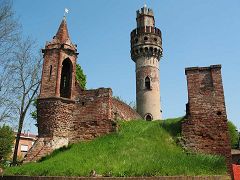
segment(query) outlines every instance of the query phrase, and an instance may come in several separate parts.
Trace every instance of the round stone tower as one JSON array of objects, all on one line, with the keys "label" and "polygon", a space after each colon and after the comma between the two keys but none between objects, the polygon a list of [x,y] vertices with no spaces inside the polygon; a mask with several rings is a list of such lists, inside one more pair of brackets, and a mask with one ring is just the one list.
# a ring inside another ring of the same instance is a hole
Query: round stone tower
[{"label": "round stone tower", "polygon": [[156,28],[155,25],[154,15],[152,9],[147,8],[146,5],[144,7],[137,11],[137,19],[136,17],[137,24],[137,28],[131,32],[131,59],[135,62],[136,66],[136,91],[137,111],[144,119],[149,121],[154,120],[162,119],[162,112],[160,102],[160,92],[159,69],[159,61],[162,55],[162,42],[161,33],[160,29]]}]

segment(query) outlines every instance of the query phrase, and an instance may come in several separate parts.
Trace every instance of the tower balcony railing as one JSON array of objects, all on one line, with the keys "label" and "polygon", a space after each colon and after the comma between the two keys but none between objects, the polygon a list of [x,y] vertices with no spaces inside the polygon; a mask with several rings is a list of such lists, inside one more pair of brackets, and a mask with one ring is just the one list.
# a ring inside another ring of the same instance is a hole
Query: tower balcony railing
[{"label": "tower balcony railing", "polygon": [[149,26],[145,26],[143,27],[139,27],[135,29],[131,32],[131,37],[133,37],[139,34],[146,33],[152,33],[156,34],[161,37],[161,30],[155,27]]}]

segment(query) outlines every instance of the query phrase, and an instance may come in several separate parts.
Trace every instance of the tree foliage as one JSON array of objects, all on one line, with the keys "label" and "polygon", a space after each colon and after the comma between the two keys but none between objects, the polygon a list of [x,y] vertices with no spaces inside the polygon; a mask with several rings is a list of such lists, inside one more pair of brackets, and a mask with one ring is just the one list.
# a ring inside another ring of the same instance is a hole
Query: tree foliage
[{"label": "tree foliage", "polygon": [[35,98],[32,104],[34,108],[34,110],[30,113],[32,118],[35,120],[37,120],[37,98]]},{"label": "tree foliage", "polygon": [[4,125],[1,127],[0,128],[0,162],[3,163],[9,156],[12,151],[12,149],[14,141],[14,134],[13,130],[8,126]]},{"label": "tree foliage", "polygon": [[86,89],[86,82],[87,84],[86,76],[83,71],[80,65],[78,64],[76,64],[76,79],[79,84],[81,87],[81,88]]},{"label": "tree foliage", "polygon": [[236,148],[238,147],[239,135],[239,134],[235,125],[230,121],[228,121],[228,130],[230,135],[231,145],[232,148]]}]

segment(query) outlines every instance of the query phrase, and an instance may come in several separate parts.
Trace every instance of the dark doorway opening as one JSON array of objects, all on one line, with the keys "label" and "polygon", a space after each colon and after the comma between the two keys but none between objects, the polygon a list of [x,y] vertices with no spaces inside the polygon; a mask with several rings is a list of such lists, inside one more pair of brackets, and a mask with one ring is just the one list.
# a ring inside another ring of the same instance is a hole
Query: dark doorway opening
[{"label": "dark doorway opening", "polygon": [[145,120],[148,121],[152,121],[153,119],[151,115],[149,114],[148,113],[145,117]]},{"label": "dark doorway opening", "polygon": [[72,82],[71,84],[72,78],[72,64],[70,59],[68,58],[64,60],[62,64],[61,78],[60,91],[60,97],[69,98],[71,97],[71,90]]}]

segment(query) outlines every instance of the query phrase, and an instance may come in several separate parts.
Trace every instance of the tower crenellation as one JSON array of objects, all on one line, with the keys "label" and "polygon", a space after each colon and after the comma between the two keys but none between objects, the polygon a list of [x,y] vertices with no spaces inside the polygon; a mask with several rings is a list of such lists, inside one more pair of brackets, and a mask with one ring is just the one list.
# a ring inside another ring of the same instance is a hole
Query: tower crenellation
[{"label": "tower crenellation", "polygon": [[137,23],[137,27],[150,26],[155,26],[154,15],[152,9],[146,7],[146,5],[144,5],[144,7],[137,11],[137,19],[136,17]]},{"label": "tower crenellation", "polygon": [[153,11],[151,8],[144,7],[139,10],[137,10],[136,14],[137,12],[137,18],[143,15],[145,15],[154,16]]},{"label": "tower crenellation", "polygon": [[137,19],[136,17],[137,24],[137,28],[131,32],[131,59],[135,62],[136,66],[136,93],[137,107],[137,111],[144,119],[149,120],[154,120],[162,118],[161,114],[162,114],[160,102],[160,93],[159,70],[159,62],[162,55],[162,38],[161,31],[155,25],[154,15],[152,9],[148,8],[145,6],[137,11]]}]

